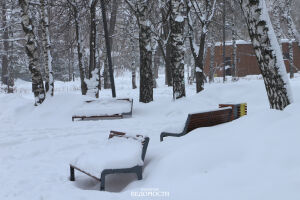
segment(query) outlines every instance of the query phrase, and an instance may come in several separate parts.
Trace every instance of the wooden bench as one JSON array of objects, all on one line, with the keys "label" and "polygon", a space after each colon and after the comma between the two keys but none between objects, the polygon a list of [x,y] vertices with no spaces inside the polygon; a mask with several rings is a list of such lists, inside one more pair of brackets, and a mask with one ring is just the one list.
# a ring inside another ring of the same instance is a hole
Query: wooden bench
[{"label": "wooden bench", "polygon": [[[126,101],[130,103],[131,104],[130,111],[117,114],[109,115],[93,115],[89,116],[83,115],[73,115],[72,117],[72,121],[76,120],[74,119],[87,120],[95,120],[112,119],[121,119],[126,117],[130,117],[132,116],[133,104],[133,99],[125,98],[121,99],[117,99],[117,101]],[[91,100],[87,101],[84,102],[88,103],[91,103],[97,101],[95,100]]]},{"label": "wooden bench", "polygon": [[233,109],[230,107],[225,107],[227,108],[223,108],[216,110],[206,112],[190,114],[188,115],[183,131],[180,133],[176,133],[162,132],[160,136],[160,141],[163,141],[163,138],[168,136],[179,137],[185,135],[191,131],[198,128],[203,127],[208,127],[213,126],[231,121],[231,118]]},{"label": "wooden bench", "polygon": [[219,108],[231,107],[233,110],[231,118],[231,120],[234,120],[239,118],[245,115],[247,115],[247,103],[242,103],[238,104],[219,104]]},{"label": "wooden bench", "polygon": [[[143,176],[142,175],[142,171],[143,165],[138,164],[129,168],[122,168],[104,169],[100,171],[99,172],[100,177],[96,176],[98,175],[93,174],[86,170],[72,164],[70,164],[70,181],[75,181],[75,169],[97,180],[101,182],[100,186],[100,190],[105,190],[105,179],[106,175],[112,174],[127,173],[135,173],[137,176],[138,180],[141,180]],[[141,160],[144,161],[149,141],[149,137],[145,137],[141,135],[131,136],[126,135],[126,133],[114,131],[111,131],[109,136],[109,140],[110,139],[114,137],[120,137],[126,139],[131,139],[136,140],[142,144],[141,156]],[[96,155],[95,159],[102,159],[97,156]]]}]

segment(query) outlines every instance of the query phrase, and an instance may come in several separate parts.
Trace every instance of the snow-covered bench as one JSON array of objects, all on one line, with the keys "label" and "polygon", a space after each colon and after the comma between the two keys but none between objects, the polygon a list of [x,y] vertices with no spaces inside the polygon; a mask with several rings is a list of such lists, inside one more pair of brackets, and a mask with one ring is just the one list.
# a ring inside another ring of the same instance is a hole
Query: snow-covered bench
[{"label": "snow-covered bench", "polygon": [[191,131],[198,128],[203,127],[208,127],[213,126],[231,121],[231,118],[233,109],[230,107],[226,107],[224,108],[220,108],[217,110],[209,111],[198,113],[188,114],[187,121],[186,119],[185,125],[182,131],[178,133],[162,132],[160,136],[160,141],[163,141],[163,138],[168,136],[179,137],[185,135]]},{"label": "snow-covered bench", "polygon": [[233,111],[232,113],[231,120],[234,120],[239,118],[245,115],[247,115],[247,103],[241,103],[237,104],[233,103],[229,103],[225,104],[219,104],[219,108],[230,107],[232,107]]},{"label": "snow-covered bench", "polygon": [[132,115],[133,103],[133,99],[125,98],[124,99],[106,100],[94,100],[86,101],[82,108],[77,109],[72,117],[72,122],[76,119],[87,120],[108,119],[120,119],[126,117],[131,117]]},{"label": "snow-covered bench", "polygon": [[93,149],[89,149],[88,151],[82,153],[73,160],[70,164],[70,180],[75,182],[75,169],[101,182],[100,190],[105,190],[105,179],[106,175],[110,174],[127,173],[136,173],[138,180],[142,180],[142,170],[147,149],[149,141],[149,137],[145,137],[141,135],[132,136],[121,132],[111,131],[107,142],[104,146]]}]

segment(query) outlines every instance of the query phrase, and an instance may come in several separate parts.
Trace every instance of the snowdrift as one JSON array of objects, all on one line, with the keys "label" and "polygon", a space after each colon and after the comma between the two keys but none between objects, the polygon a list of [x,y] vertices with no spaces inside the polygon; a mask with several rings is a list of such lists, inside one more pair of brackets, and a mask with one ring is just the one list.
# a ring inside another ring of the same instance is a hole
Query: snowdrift
[{"label": "snowdrift", "polygon": [[[155,89],[154,95],[155,101],[149,104],[138,103],[138,91],[130,89],[130,79],[116,79],[118,97],[132,97],[136,103],[132,118],[110,121],[95,121],[71,123],[72,112],[87,98],[82,96],[76,91],[61,91],[38,107],[33,107],[33,100],[26,94],[0,94],[0,166],[1,180],[0,199],[11,200],[38,199],[50,200],[131,199],[144,199],[140,197],[132,197],[132,192],[147,190],[165,191],[169,192],[170,197],[145,197],[145,199],[193,199],[252,200],[266,199],[279,200],[285,199],[294,200],[300,199],[300,137],[298,129],[300,108],[300,78],[291,81],[295,101],[282,112],[268,109],[268,101],[262,80],[241,80],[235,83],[221,83],[207,84],[204,92],[196,95],[194,86],[187,86],[187,98],[172,102],[172,89],[163,86],[163,79],[159,79],[159,88]],[[102,148],[106,144],[109,131],[113,129],[136,134],[148,135],[151,139],[146,156],[143,176],[143,180],[137,182],[135,175],[107,176],[107,192],[99,192],[100,183],[83,174],[77,173],[75,182],[69,182],[69,163],[75,155],[79,155],[85,148],[98,146]],[[168,138],[163,143],[159,142],[159,135],[165,129],[179,124],[186,119],[188,113],[217,108],[218,103],[247,102],[248,106],[248,115],[232,122],[212,127],[196,129],[182,138]],[[106,98],[110,97],[110,90],[100,92],[101,97]],[[57,88],[66,86],[62,83]],[[127,84],[128,88],[123,86]]]}]

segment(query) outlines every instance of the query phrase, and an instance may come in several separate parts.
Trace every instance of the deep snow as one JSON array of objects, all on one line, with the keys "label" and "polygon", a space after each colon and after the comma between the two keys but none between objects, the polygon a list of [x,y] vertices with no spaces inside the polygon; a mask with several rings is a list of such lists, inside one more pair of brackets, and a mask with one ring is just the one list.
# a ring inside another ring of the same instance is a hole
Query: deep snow
[{"label": "deep snow", "polygon": [[[147,190],[169,191],[169,197],[148,197],[145,199],[186,199],[259,200],[300,199],[300,139],[298,127],[300,108],[300,76],[291,81],[292,90],[294,94],[294,103],[282,111],[270,110],[263,82],[255,76],[241,79],[237,82],[206,84],[203,93],[195,94],[195,86],[187,86],[187,98],[172,102],[172,88],[163,86],[163,76],[158,81],[159,88],[154,91],[154,102],[147,104],[138,103],[138,89],[134,90],[130,89],[131,81],[128,74],[127,78],[116,78],[117,94],[119,98],[129,97],[134,99],[133,117],[119,120],[89,121],[71,121],[71,117],[75,109],[87,98],[80,95],[79,82],[71,83],[55,82],[55,97],[47,99],[42,105],[34,108],[30,82],[17,81],[17,94],[0,94],[0,200],[42,200],[133,199],[143,199],[139,197],[131,197],[132,192]],[[127,131],[136,134],[148,135],[150,139],[145,161],[143,180],[138,182],[135,175],[107,176],[107,192],[99,192],[100,184],[84,174],[76,173],[77,181],[69,182],[69,162],[77,155],[90,146],[105,146],[110,130]],[[166,138],[164,142],[159,142],[159,135],[164,130],[182,123],[189,113],[217,108],[218,103],[248,102],[248,115],[232,122],[212,127],[196,129],[182,138]],[[100,91],[100,97],[107,98],[112,94],[110,90]]]}]

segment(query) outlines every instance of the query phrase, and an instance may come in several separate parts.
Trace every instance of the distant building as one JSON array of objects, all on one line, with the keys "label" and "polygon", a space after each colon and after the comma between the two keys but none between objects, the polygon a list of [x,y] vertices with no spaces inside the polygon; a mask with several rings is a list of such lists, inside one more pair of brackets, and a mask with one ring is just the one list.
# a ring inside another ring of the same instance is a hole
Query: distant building
[{"label": "distant building", "polygon": [[[257,59],[251,42],[244,41],[240,39],[237,43],[237,76],[242,77],[248,75],[256,75],[260,74],[260,68],[259,70]],[[215,47],[215,76],[219,77],[223,76],[223,69],[222,65],[223,59],[223,46],[219,41]],[[226,42],[226,75],[231,75],[231,69],[233,58],[232,54],[233,50],[232,42]],[[293,53],[294,65],[298,70],[294,69],[294,73],[300,69],[300,48],[298,47],[296,41],[293,44]],[[288,40],[282,40],[283,51],[284,61],[288,73],[290,70],[290,65],[288,60],[289,56],[288,49]],[[207,50],[207,55],[205,61],[204,70],[205,74],[209,75],[210,57],[210,46]]]}]

